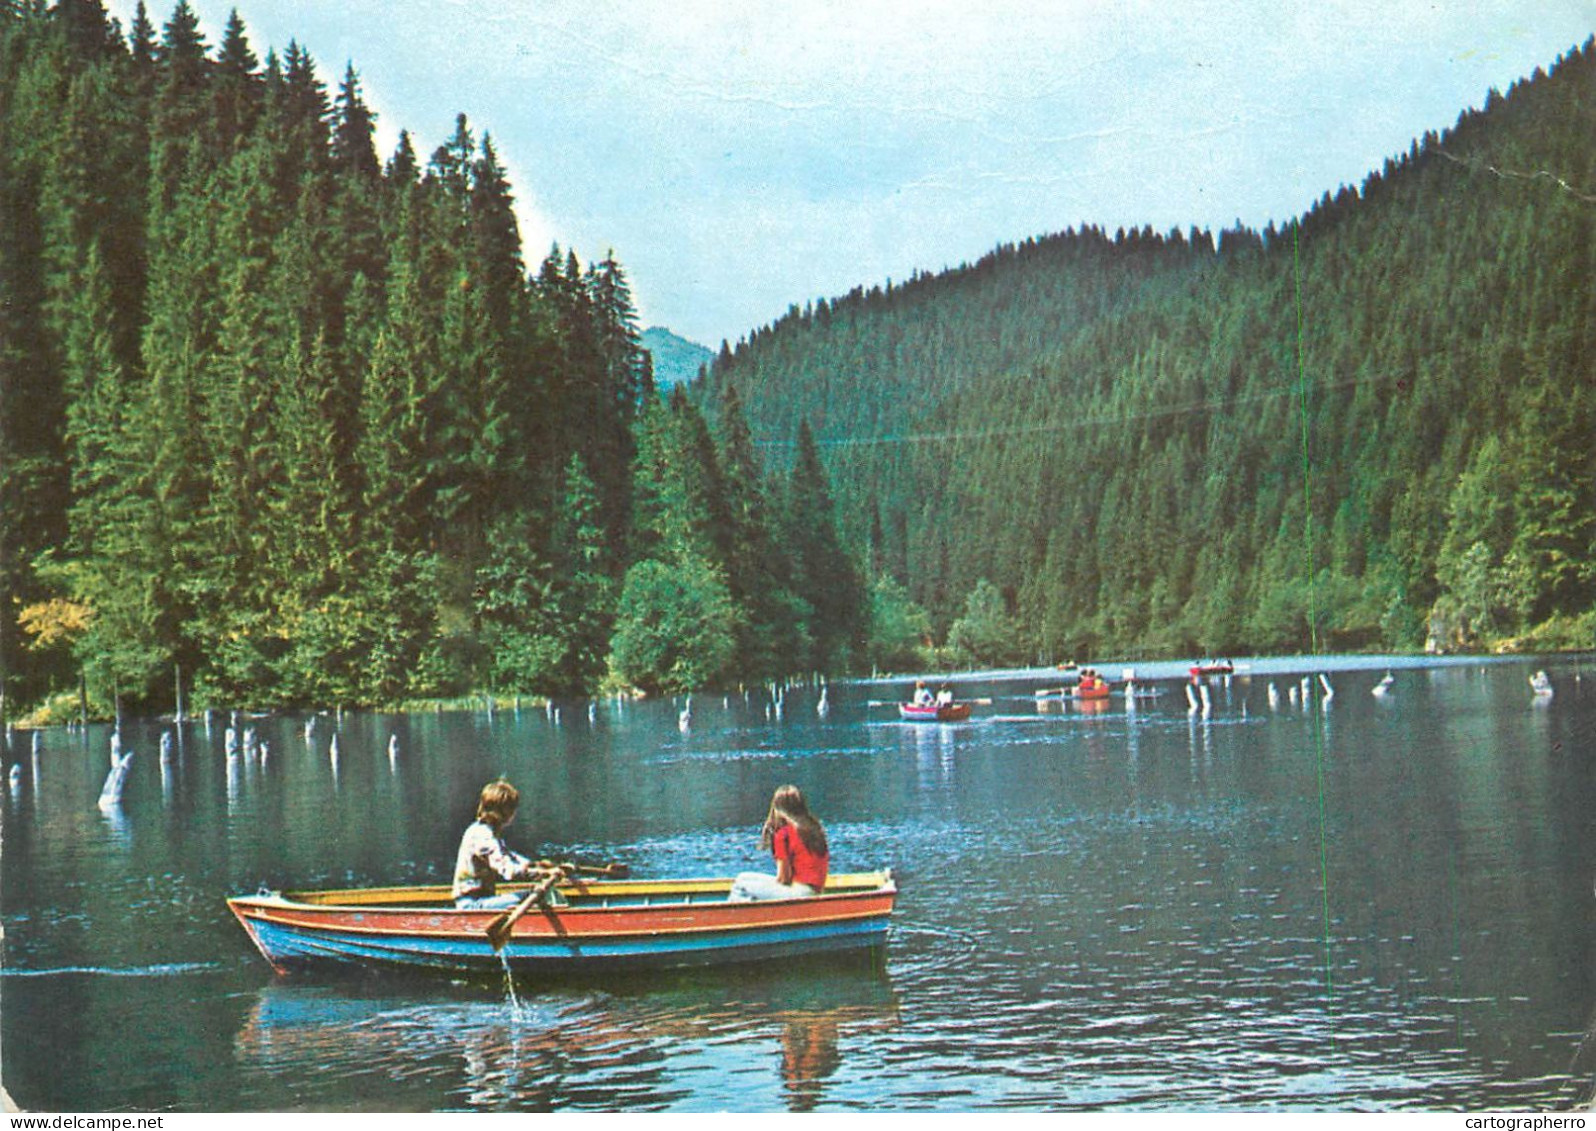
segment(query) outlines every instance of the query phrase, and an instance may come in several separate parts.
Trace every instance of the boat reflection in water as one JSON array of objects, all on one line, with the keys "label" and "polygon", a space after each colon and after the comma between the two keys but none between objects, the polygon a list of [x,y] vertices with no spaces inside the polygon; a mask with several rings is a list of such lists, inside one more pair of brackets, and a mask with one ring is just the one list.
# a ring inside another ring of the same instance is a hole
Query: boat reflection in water
[{"label": "boat reflection in water", "polygon": [[698,1092],[703,1083],[689,1078],[710,1070],[724,1086],[723,1103],[732,1109],[811,1111],[826,1100],[827,1083],[843,1064],[846,1038],[897,1026],[899,1000],[877,956],[857,955],[800,960],[789,966],[757,965],[516,987],[521,996],[483,984],[445,983],[394,975],[328,980],[277,979],[260,989],[233,1042],[238,1071],[267,1087],[294,1080],[294,1093],[282,1107],[346,1106],[351,1090],[367,1094],[373,1106],[390,1109],[531,1110],[663,1110]]}]

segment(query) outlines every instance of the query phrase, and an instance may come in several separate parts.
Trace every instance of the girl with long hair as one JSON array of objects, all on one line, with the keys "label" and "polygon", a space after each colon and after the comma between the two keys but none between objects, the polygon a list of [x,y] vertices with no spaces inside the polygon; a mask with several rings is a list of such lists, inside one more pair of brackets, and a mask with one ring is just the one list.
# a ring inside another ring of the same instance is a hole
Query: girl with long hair
[{"label": "girl with long hair", "polygon": [[812,815],[800,790],[794,785],[783,785],[775,791],[760,837],[761,848],[772,852],[776,862],[776,875],[748,872],[739,874],[734,880],[729,898],[734,901],[794,898],[819,894],[824,888],[829,866],[829,845],[823,825]]}]

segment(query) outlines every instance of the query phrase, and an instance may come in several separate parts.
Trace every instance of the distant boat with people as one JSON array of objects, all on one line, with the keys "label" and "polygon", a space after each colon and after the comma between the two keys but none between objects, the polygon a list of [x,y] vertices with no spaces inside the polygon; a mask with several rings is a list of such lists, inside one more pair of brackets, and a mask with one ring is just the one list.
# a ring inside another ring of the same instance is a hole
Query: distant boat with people
[{"label": "distant boat with people", "polygon": [[1099,700],[1108,698],[1111,693],[1110,684],[1094,668],[1083,669],[1073,691],[1074,698],[1081,700]]},{"label": "distant boat with people", "polygon": [[927,722],[953,722],[967,720],[971,715],[973,707],[969,701],[937,704],[899,703],[900,718],[908,721]]}]

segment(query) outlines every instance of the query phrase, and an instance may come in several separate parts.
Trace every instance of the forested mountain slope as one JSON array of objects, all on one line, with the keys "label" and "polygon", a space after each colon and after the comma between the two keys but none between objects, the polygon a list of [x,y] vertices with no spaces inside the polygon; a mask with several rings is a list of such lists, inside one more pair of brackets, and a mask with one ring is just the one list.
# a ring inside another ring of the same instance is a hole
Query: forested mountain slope
[{"label": "forested mountain slope", "polygon": [[661,692],[845,666],[862,638],[862,591],[838,542],[819,458],[783,461],[769,476],[732,412],[723,413],[719,446],[687,396],[659,397],[622,267],[611,257],[585,265],[558,247],[527,269],[507,177],[491,139],[464,118],[424,162],[406,132],[384,164],[353,65],[331,95],[300,44],[258,57],[236,12],[213,47],[186,0],[178,0],[158,32],[142,4],[125,33],[97,0],[0,0],[0,714],[7,721],[51,700],[71,713],[173,708],[182,688],[190,706],[383,704],[484,692],[586,695],[603,683]]},{"label": "forested mountain slope", "polygon": [[644,330],[641,335],[641,344],[652,359],[655,384],[664,390],[679,384],[691,381],[698,376],[701,369],[713,360],[713,353],[708,348],[683,338],[663,327],[654,326]]},{"label": "forested mountain slope", "polygon": [[944,631],[991,582],[1017,625],[1002,661],[1098,654],[1272,651],[1360,647],[1477,647],[1507,642],[1589,647],[1596,639],[1596,304],[1596,155],[1588,126],[1596,112],[1596,46],[1591,41],[1373,170],[1358,188],[1341,187],[1284,228],[1180,233],[1073,231],[1000,248],[972,266],[806,306],[720,354],[702,389],[711,404],[735,387],[756,438],[782,446],[799,418],[812,422],[847,532],[875,572],[901,581]]}]

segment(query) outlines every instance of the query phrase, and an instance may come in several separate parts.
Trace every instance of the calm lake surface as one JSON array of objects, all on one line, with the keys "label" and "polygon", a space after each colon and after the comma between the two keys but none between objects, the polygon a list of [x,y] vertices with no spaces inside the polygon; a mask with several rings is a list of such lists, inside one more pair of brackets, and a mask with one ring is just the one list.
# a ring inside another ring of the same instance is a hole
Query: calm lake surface
[{"label": "calm lake surface", "polygon": [[[960,696],[988,698],[963,725],[902,724],[889,706],[906,683],[832,684],[820,715],[818,689],[693,697],[691,730],[678,729],[679,700],[469,714],[320,716],[307,740],[305,715],[247,719],[269,747],[265,759],[227,758],[225,721],[127,724],[123,741],[136,753],[119,809],[96,807],[109,764],[109,729],[10,736],[0,831],[0,1068],[18,1106],[52,1111],[511,1110],[615,1111],[1362,1110],[1559,1109],[1589,1100],[1596,1061],[1596,668],[1590,660],[1428,662],[1339,658],[1253,661],[1190,708],[1181,664],[1136,664],[1143,699],[1094,711],[1034,698],[1058,673],[961,680]],[[893,867],[902,890],[886,950],[852,959],[515,987],[385,975],[273,974],[225,909],[224,896],[260,888],[445,882],[480,785],[502,772],[524,791],[509,841],[530,853],[627,861],[636,876],[711,875],[769,866],[756,837],[774,786],[797,782],[829,828],[835,871]],[[1556,694],[1537,701],[1526,678],[1538,666],[1550,672]]]}]

